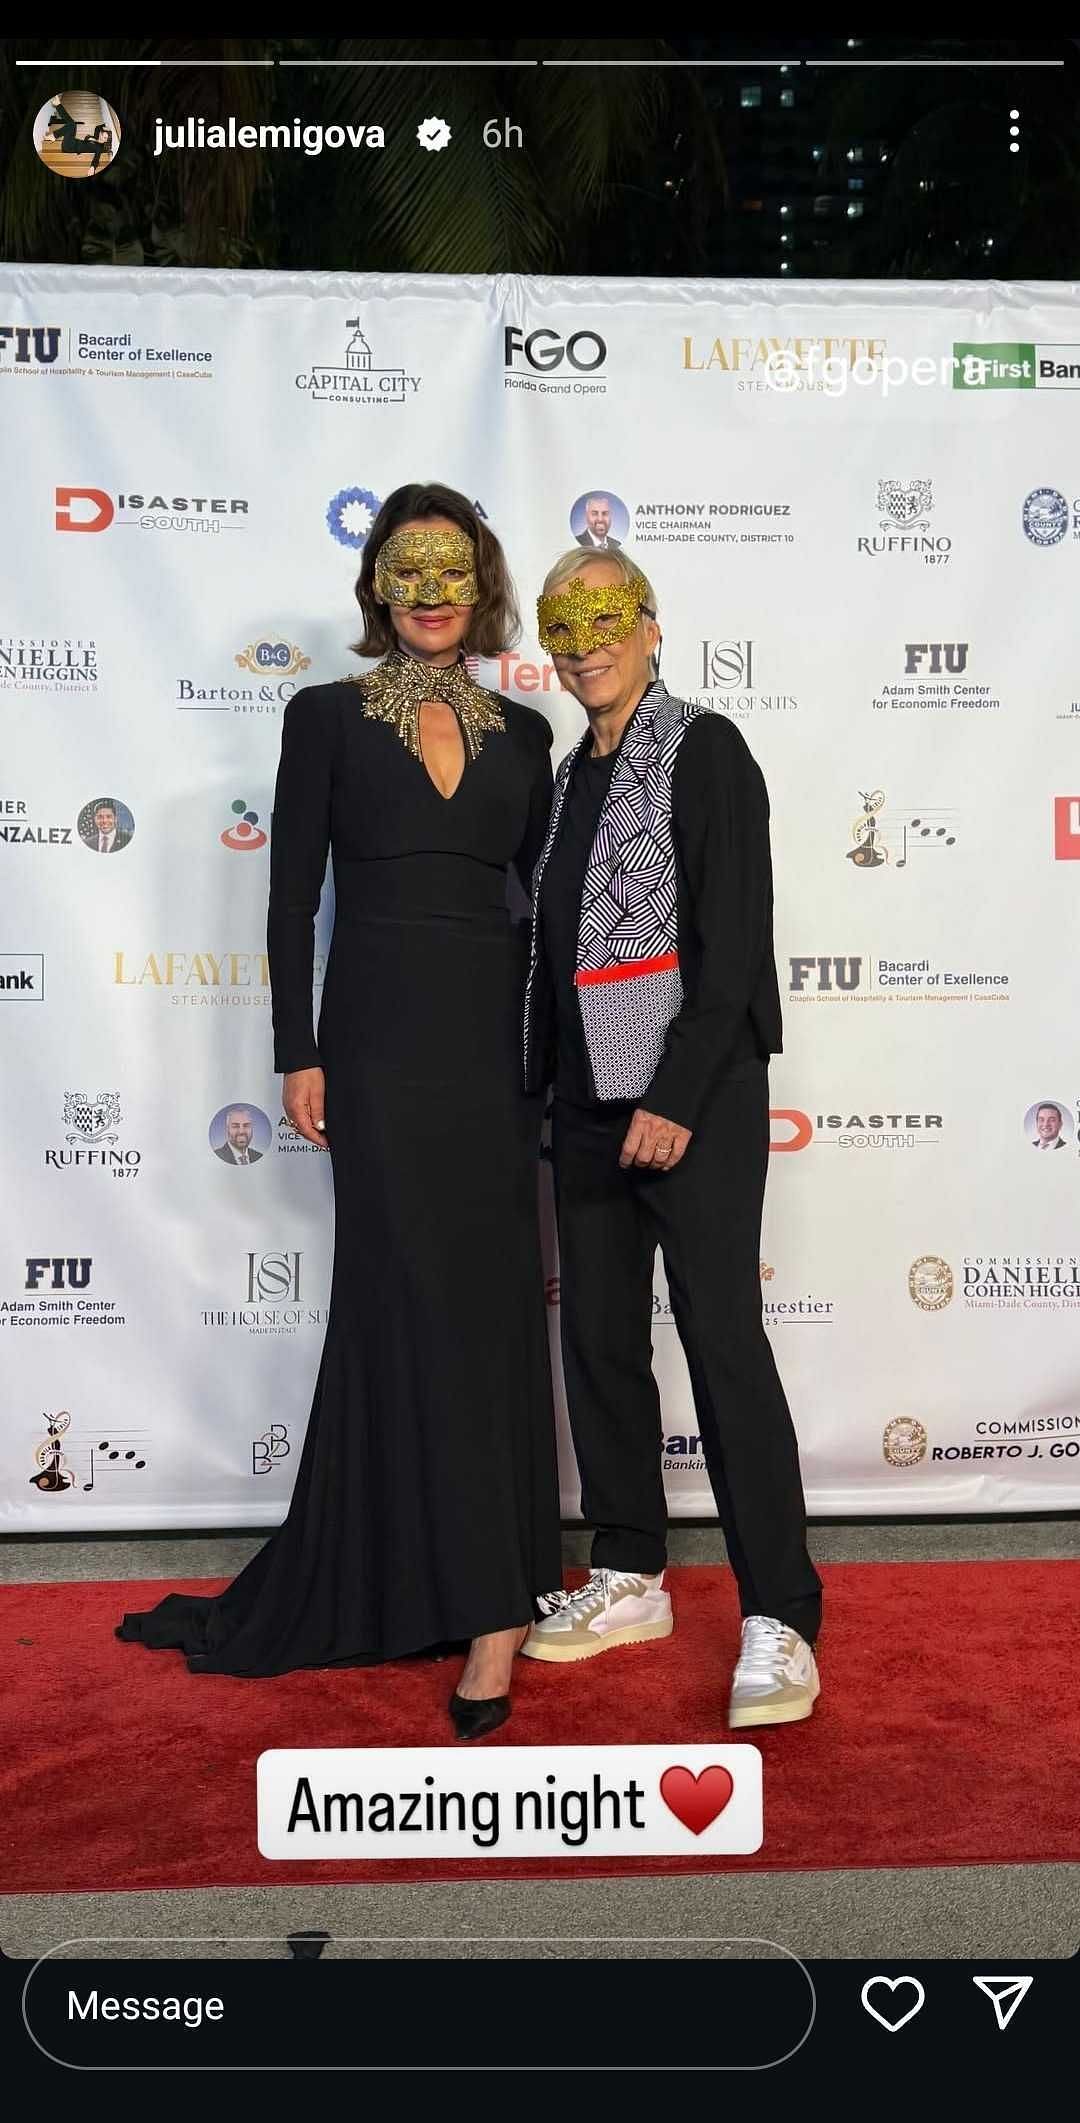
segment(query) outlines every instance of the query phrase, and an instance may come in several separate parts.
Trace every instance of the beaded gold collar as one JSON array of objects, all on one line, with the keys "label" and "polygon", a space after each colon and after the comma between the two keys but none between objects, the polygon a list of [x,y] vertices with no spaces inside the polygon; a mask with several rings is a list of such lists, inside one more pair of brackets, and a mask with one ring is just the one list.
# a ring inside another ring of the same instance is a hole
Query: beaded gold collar
[{"label": "beaded gold collar", "polygon": [[488,734],[505,731],[505,719],[494,695],[474,681],[463,659],[447,667],[437,667],[394,649],[374,671],[348,679],[363,689],[363,713],[388,725],[410,753],[423,764],[419,732],[419,711],[423,702],[444,702],[454,710],[460,722],[469,759],[475,761]]}]

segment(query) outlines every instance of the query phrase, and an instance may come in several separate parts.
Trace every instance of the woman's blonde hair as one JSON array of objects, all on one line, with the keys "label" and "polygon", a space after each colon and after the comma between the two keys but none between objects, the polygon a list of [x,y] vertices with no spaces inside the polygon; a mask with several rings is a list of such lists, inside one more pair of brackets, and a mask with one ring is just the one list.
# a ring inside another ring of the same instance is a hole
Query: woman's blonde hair
[{"label": "woman's blonde hair", "polygon": [[630,585],[640,585],[644,593],[644,606],[654,618],[658,616],[656,595],[648,578],[620,547],[602,552],[575,547],[564,553],[554,564],[545,578],[541,594],[549,595],[569,581],[592,559],[603,560],[612,564],[617,568],[624,582]]}]

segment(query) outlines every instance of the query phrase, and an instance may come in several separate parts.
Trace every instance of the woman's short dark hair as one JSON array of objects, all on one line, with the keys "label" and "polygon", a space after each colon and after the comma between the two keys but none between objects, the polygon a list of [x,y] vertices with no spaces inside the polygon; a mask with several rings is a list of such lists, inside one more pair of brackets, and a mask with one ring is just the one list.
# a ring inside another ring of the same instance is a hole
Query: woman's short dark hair
[{"label": "woman's short dark hair", "polygon": [[353,645],[356,654],[367,657],[382,656],[396,645],[397,639],[387,606],[376,599],[374,588],[375,561],[381,545],[405,522],[442,516],[454,523],[475,543],[478,595],[465,644],[471,653],[491,657],[507,650],[520,638],[521,622],[514,588],[500,542],[463,494],[437,483],[412,483],[396,488],[384,502],[367,537],[355,593],[365,621],[363,638]]}]

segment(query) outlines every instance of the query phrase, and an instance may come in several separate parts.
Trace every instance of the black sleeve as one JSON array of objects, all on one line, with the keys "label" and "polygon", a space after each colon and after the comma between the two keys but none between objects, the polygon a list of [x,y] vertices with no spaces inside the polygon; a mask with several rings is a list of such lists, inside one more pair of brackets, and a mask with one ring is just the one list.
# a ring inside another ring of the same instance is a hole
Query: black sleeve
[{"label": "black sleeve", "polygon": [[331,789],[335,736],[338,726],[338,689],[308,687],[295,694],[286,706],[273,807],[267,940],[272,1006],[275,1070],[288,1072],[322,1065],[313,1029],[314,920],[320,903],[330,841]]},{"label": "black sleeve", "polygon": [[673,778],[673,827],[677,856],[689,899],[701,957],[694,993],[672,1021],[653,1081],[637,1103],[646,1109],[693,1130],[710,1087],[724,1069],[743,1029],[765,949],[771,948],[772,886],[768,798],[764,779],[740,732],[727,720],[707,713],[692,725],[680,747]]},{"label": "black sleeve", "polygon": [[514,859],[514,867],[526,898],[531,901],[533,872],[546,838],[550,818],[554,786],[550,754],[553,741],[553,733],[545,717],[530,709],[527,733],[532,759],[532,769],[528,815],[523,839]]}]

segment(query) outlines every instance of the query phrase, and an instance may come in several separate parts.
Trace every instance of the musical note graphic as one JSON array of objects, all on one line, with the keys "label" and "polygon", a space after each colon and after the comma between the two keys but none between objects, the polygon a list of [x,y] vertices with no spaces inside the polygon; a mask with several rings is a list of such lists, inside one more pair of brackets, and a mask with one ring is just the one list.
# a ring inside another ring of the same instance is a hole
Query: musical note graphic
[{"label": "musical note graphic", "polygon": [[[95,1446],[90,1446],[90,1479],[83,1484],[84,1491],[91,1491],[95,1486],[97,1458],[101,1459],[103,1472],[116,1471],[139,1471],[145,1469],[147,1463],[145,1458],[139,1456],[136,1449],[112,1445],[109,1440],[102,1440]],[[126,1436],[137,1435],[141,1433],[122,1433]]]},{"label": "musical note graphic", "polygon": [[[953,847],[956,843],[956,836],[949,833],[945,825],[935,826],[927,822],[923,815],[911,819],[910,832],[919,834],[918,847]],[[907,851],[908,825],[903,826],[903,851],[896,863],[898,870],[906,867],[908,858]],[[933,817],[953,817],[951,813],[934,812]]]},{"label": "musical note graphic", "polygon": [[67,1410],[44,1415],[48,1437],[35,1450],[35,1460],[40,1471],[30,1479],[30,1485],[45,1493],[61,1493],[72,1488],[77,1478],[67,1462],[60,1442],[70,1424],[70,1414]]}]

